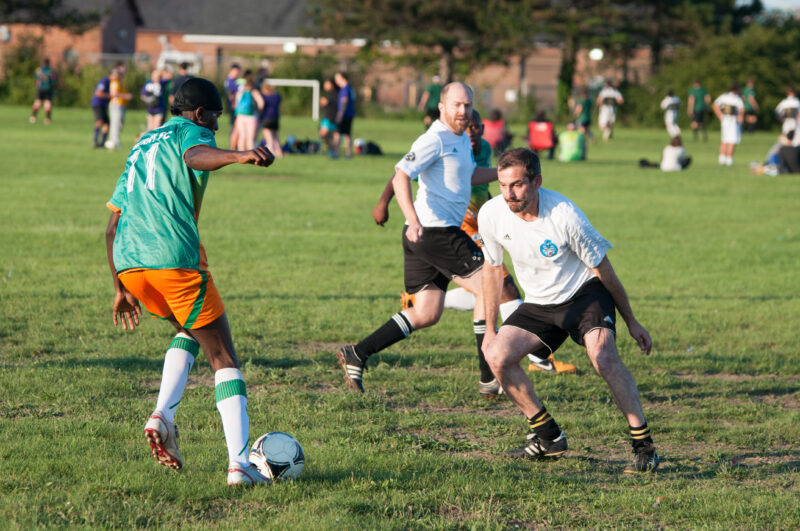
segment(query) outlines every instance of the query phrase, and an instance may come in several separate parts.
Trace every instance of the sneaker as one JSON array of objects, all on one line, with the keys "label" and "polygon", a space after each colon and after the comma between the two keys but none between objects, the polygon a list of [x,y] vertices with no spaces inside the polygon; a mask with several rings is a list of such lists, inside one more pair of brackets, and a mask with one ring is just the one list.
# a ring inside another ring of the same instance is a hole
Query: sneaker
[{"label": "sneaker", "polygon": [[151,415],[144,428],[144,434],[146,439],[150,445],[153,457],[162,465],[176,470],[180,469],[183,465],[183,460],[177,445],[178,433],[175,424],[164,419],[160,412],[156,411]]},{"label": "sneaker", "polygon": [[551,441],[546,441],[540,438],[534,432],[527,434],[527,444],[516,449],[506,452],[507,455],[518,457],[537,458],[557,458],[566,453],[568,447],[566,437],[562,431],[556,439]]},{"label": "sneaker", "polygon": [[528,369],[531,371],[536,371],[554,374],[572,374],[577,373],[577,367],[574,365],[556,360],[552,355],[543,360],[535,357],[529,353],[528,357],[530,362]]},{"label": "sneaker", "polygon": [[485,383],[479,381],[478,387],[481,395],[485,398],[490,399],[499,398],[499,396],[503,394],[503,389],[495,377],[491,382]]},{"label": "sneaker", "polygon": [[633,450],[635,456],[633,461],[624,469],[624,474],[629,474],[653,472],[658,468],[661,458],[656,454],[654,445],[650,443]]},{"label": "sneaker", "polygon": [[249,487],[259,485],[269,486],[273,483],[271,479],[261,474],[254,465],[250,464],[246,466],[237,463],[231,465],[228,469],[227,486],[240,486]]},{"label": "sneaker", "polygon": [[354,391],[363,393],[364,389],[362,383],[362,373],[365,368],[365,363],[360,359],[356,353],[353,345],[347,345],[340,348],[337,354],[338,363],[344,368],[345,372],[344,376],[347,387]]},{"label": "sneaker", "polygon": [[403,310],[409,309],[409,308],[413,307],[415,299],[415,295],[405,292],[401,294],[401,306]]}]

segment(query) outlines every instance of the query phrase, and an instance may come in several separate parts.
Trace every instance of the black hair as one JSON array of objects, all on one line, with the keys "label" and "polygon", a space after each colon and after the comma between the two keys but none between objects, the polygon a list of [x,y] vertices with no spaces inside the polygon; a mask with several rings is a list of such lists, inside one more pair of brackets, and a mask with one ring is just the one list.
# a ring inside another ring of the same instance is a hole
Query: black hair
[{"label": "black hair", "polygon": [[503,153],[498,161],[497,168],[500,171],[512,167],[522,167],[525,175],[532,182],[536,175],[541,175],[541,166],[539,156],[533,151],[526,148],[515,148]]}]

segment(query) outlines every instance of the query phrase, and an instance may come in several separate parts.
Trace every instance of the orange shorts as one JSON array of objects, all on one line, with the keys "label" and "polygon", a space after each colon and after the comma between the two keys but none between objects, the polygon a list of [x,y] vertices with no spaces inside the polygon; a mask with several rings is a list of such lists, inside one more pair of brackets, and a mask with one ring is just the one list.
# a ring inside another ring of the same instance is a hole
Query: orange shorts
[{"label": "orange shorts", "polygon": [[[479,246],[481,246],[481,239],[478,230],[477,214],[472,211],[469,208],[466,212],[465,217],[460,228]],[[505,265],[503,263],[503,274],[504,278],[508,277],[510,274]]]},{"label": "orange shorts", "polygon": [[221,298],[209,272],[186,269],[137,269],[121,272],[119,277],[125,288],[139,300],[152,315],[163,318],[174,316],[180,325],[187,329],[197,329],[211,323],[223,314],[225,310]]}]

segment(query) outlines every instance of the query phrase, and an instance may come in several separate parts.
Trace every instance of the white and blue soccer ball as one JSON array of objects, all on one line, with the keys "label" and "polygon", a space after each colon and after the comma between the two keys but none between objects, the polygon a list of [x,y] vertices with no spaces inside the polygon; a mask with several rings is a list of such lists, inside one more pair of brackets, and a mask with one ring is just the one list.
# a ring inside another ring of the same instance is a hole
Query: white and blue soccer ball
[{"label": "white and blue soccer ball", "polygon": [[260,473],[272,479],[296,479],[301,473],[304,467],[304,452],[299,442],[292,436],[283,432],[270,432],[259,437],[252,446],[249,455],[250,462],[257,467]]}]

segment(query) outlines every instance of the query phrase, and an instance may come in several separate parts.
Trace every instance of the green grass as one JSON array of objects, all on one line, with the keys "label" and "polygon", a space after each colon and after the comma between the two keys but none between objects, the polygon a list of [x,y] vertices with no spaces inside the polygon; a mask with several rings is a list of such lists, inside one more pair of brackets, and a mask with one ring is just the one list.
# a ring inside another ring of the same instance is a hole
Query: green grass
[{"label": "green grass", "polygon": [[[694,161],[689,171],[673,175],[636,167],[639,157],[658,158],[667,136],[663,130],[619,130],[613,143],[590,147],[590,161],[578,165],[543,161],[544,185],[572,197],[614,247],[609,255],[655,345],[653,356],[641,356],[620,322],[619,352],[635,376],[663,463],[655,477],[623,477],[620,472],[630,457],[625,423],[581,349],[566,343],[558,356],[579,366],[579,376],[532,376],[540,396],[566,432],[572,448],[565,459],[544,463],[508,460],[502,452],[521,443],[526,421],[508,401],[488,402],[478,398],[474,341],[468,314],[446,311],[441,323],[376,356],[366,376],[364,397],[346,393],[333,354],[339,345],[361,339],[397,310],[402,289],[401,214],[394,205],[387,228],[376,228],[369,214],[393,167],[422,129],[419,122],[355,121],[356,135],[380,143],[387,156],[332,161],[320,156],[289,156],[270,168],[228,167],[212,176],[199,225],[214,276],[226,305],[247,384],[252,437],[275,429],[295,434],[309,459],[300,480],[251,491],[225,487],[226,450],[213,395],[213,376],[205,360],[197,362],[178,415],[186,466],[179,474],[156,465],[140,432],[157,396],[162,359],[173,332],[164,322],[148,319],[132,334],[111,326],[112,288],[106,262],[103,233],[109,214],[105,208],[127,153],[91,149],[91,112],[56,109],[54,125],[28,125],[25,107],[0,107],[4,119],[0,145],[0,518],[2,528],[64,527],[375,528],[797,528],[799,524],[800,357],[796,338],[800,312],[800,179],[749,175],[747,161],[761,159],[774,138],[764,133],[745,137],[731,169],[716,165],[717,132],[707,144],[686,142]],[[283,118],[283,135],[314,136],[310,120]],[[130,146],[144,115],[131,113],[122,141]]]}]

